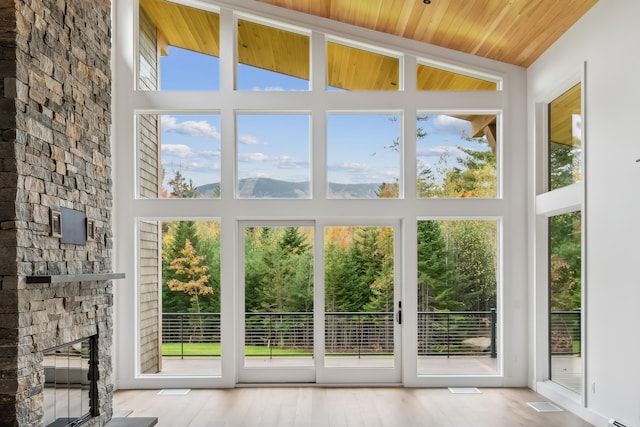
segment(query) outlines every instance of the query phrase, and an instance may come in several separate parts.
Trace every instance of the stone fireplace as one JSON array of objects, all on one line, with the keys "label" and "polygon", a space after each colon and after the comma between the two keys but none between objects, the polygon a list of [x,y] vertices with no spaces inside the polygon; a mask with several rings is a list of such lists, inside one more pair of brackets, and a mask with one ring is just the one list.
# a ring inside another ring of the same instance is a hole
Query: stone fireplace
[{"label": "stone fireplace", "polygon": [[[0,0],[0,200],[0,426],[43,426],[45,421],[46,364],[49,350],[74,345],[81,340],[94,336],[97,379],[91,398],[95,400],[95,407],[85,426],[102,426],[111,418],[113,385],[111,379],[113,279],[120,276],[112,274],[112,241],[111,220],[112,202],[110,128],[111,124],[111,78],[110,65],[111,29],[109,0]],[[62,208],[82,214],[88,223],[84,241],[64,241],[55,219]]]}]

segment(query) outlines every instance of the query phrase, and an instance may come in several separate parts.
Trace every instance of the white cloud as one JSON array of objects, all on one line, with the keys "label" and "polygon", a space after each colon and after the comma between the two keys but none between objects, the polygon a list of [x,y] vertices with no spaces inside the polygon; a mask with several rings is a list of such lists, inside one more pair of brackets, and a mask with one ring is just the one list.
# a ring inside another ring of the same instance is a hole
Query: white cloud
[{"label": "white cloud", "polygon": [[398,176],[397,170],[385,168],[377,168],[373,166],[356,162],[345,162],[341,163],[337,163],[327,166],[331,173],[329,179],[333,182],[350,183],[354,184],[359,183],[368,183],[393,182]]},{"label": "white cloud", "polygon": [[238,156],[240,161],[249,162],[264,162],[269,160],[271,157],[267,155],[262,153],[247,153],[243,154],[239,154]]},{"label": "white cloud", "polygon": [[439,132],[443,132],[455,134],[460,134],[464,132],[469,133],[470,126],[470,122],[450,116],[444,115],[439,115],[435,117],[432,123],[435,130]]},{"label": "white cloud", "polygon": [[307,167],[309,162],[304,160],[298,159],[288,156],[281,156],[276,159],[276,166],[281,169],[298,169],[303,167]]},{"label": "white cloud", "polygon": [[205,150],[200,152],[200,155],[205,158],[219,158],[222,152],[218,151]]},{"label": "white cloud", "polygon": [[269,87],[269,86],[262,88],[258,86],[253,86],[251,89],[251,91],[285,91],[285,89],[281,87],[277,86],[275,86]]},{"label": "white cloud", "polygon": [[367,166],[357,162],[344,162],[342,163],[338,163],[331,165],[329,165],[329,169],[334,170],[354,172],[358,172],[369,169]]},{"label": "white cloud", "polygon": [[267,143],[259,140],[259,139],[255,137],[250,135],[243,134],[238,136],[238,141],[243,144],[250,145],[267,145]]},{"label": "white cloud", "polygon": [[416,152],[417,157],[431,157],[435,156],[439,157],[443,154],[447,153],[453,156],[457,157],[463,154],[461,150],[456,147],[446,146],[437,146],[433,147],[428,147],[418,148]]},{"label": "white cloud", "polygon": [[173,116],[163,115],[165,116],[161,116],[161,125],[163,131],[172,131],[182,135],[197,137],[209,137],[220,140],[220,133],[216,128],[205,120],[197,121],[191,120],[180,122]]},{"label": "white cloud", "polygon": [[193,156],[194,154],[192,150],[189,146],[182,144],[163,144],[161,149],[163,154],[177,157],[182,158],[188,158]]}]

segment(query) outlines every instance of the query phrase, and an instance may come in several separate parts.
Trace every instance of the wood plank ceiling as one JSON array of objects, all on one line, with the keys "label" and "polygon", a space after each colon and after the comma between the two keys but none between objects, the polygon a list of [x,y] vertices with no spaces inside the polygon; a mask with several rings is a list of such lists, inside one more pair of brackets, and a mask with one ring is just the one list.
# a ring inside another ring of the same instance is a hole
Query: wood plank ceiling
[{"label": "wood plank ceiling", "polygon": [[552,44],[595,4],[598,0],[431,0],[431,4],[424,4],[422,0],[255,0],[261,2],[302,12],[406,38],[525,67],[530,65]]}]

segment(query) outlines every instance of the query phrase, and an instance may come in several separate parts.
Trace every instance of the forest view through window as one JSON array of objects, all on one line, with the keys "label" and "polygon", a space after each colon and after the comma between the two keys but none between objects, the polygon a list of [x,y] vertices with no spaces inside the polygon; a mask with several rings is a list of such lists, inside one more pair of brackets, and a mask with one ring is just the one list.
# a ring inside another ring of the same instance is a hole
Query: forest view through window
[{"label": "forest view through window", "polygon": [[497,222],[490,220],[420,220],[418,227],[418,374],[465,373],[496,373],[497,366]]},{"label": "forest view through window", "polygon": [[[404,51],[396,44],[366,39],[364,32],[351,37],[309,28],[289,17],[263,16],[257,6],[234,10],[233,2],[142,0],[122,5],[136,26],[131,59],[131,84],[117,87],[122,104],[123,126],[118,125],[118,177],[133,186],[133,197],[122,192],[122,236],[132,235],[135,243],[118,248],[136,276],[135,319],[136,374],[168,376],[167,384],[198,377],[196,381],[224,387],[238,383],[282,382],[428,384],[430,375],[487,375],[499,382],[501,358],[499,288],[499,232],[503,220],[512,207],[503,190],[501,173],[513,173],[511,159],[515,144],[502,140],[502,118],[507,96],[495,96],[504,90],[501,70],[495,78],[475,64],[468,71],[461,60],[452,65],[436,62],[426,52]],[[287,370],[307,373],[296,378],[279,375]],[[134,158],[126,157],[123,146],[134,147]],[[403,263],[417,252],[417,266]],[[418,319],[408,329],[406,319]],[[136,224],[130,234],[126,224]],[[402,328],[413,336],[406,340]]]},{"label": "forest view through window", "polygon": [[570,213],[554,216],[549,219],[549,244],[550,288],[549,299],[550,321],[550,350],[551,380],[576,393],[581,394],[582,370],[582,346],[581,285],[582,279],[581,274],[582,252],[581,211],[575,211]]}]

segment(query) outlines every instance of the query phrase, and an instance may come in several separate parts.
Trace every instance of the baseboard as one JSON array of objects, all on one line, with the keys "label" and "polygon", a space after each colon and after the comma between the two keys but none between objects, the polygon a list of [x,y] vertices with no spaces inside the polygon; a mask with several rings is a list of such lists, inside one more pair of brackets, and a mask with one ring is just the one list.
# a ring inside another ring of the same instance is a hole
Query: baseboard
[{"label": "baseboard", "polygon": [[536,392],[547,398],[564,409],[574,414],[597,427],[607,427],[609,419],[583,406],[581,397],[550,381],[541,381],[536,383]]}]

